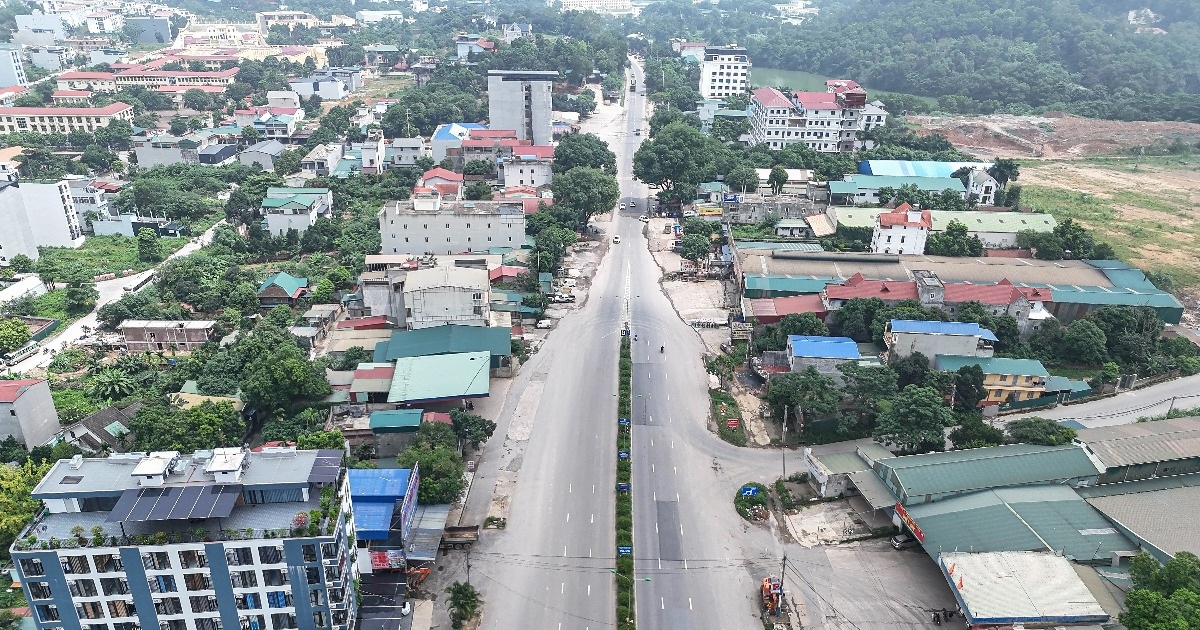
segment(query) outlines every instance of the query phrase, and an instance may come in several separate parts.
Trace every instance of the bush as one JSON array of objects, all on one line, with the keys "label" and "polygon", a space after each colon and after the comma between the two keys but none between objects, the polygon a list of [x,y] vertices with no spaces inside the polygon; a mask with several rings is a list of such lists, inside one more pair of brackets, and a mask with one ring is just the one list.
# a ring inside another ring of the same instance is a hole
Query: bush
[{"label": "bush", "polygon": [[[745,484],[737,489],[734,500],[734,506],[740,516],[747,520],[751,520],[750,511],[757,506],[766,508],[768,504],[768,488],[762,484],[751,482]],[[742,487],[752,487],[757,488],[757,494],[750,496],[743,496]]]}]

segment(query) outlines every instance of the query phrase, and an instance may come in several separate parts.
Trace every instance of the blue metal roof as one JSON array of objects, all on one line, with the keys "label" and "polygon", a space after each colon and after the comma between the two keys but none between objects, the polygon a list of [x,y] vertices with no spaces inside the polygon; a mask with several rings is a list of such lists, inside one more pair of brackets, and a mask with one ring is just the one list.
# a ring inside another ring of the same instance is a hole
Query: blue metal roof
[{"label": "blue metal roof", "polygon": [[404,497],[410,474],[410,469],[348,469],[348,476],[351,498],[369,502],[386,502],[390,504]]},{"label": "blue metal roof", "polygon": [[457,140],[462,138],[454,133],[456,130],[487,129],[486,125],[478,123],[449,123],[440,126],[436,129],[432,140]]},{"label": "blue metal roof", "polygon": [[892,332],[954,335],[975,336],[991,341],[998,341],[993,332],[988,329],[980,327],[979,323],[929,321],[913,320],[902,320],[894,319],[890,322]]},{"label": "blue metal roof", "polygon": [[993,163],[985,162],[950,162],[928,161],[886,160],[864,160],[859,163],[859,173],[866,175],[950,178],[954,172],[963,167],[976,167],[986,169],[991,167]]},{"label": "blue metal roof", "polygon": [[821,358],[834,358],[852,360],[860,359],[860,354],[856,343],[853,339],[846,337],[837,337],[792,335],[787,338],[792,349],[792,356],[798,357]]},{"label": "blue metal roof", "polygon": [[388,540],[395,507],[394,502],[388,503],[371,503],[352,500],[353,516],[356,536],[362,540]]}]

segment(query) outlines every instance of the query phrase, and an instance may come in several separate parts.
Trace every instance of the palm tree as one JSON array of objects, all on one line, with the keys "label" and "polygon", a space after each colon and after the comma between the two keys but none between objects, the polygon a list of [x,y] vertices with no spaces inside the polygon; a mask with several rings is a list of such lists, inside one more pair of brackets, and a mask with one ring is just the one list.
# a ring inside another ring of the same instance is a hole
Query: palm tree
[{"label": "palm tree", "polygon": [[1009,181],[1014,181],[1018,179],[1020,174],[1019,165],[1015,160],[1008,158],[999,158],[994,161],[993,166],[989,168],[987,172],[995,179],[1001,188],[1005,187]]},{"label": "palm tree", "polygon": [[468,583],[456,582],[445,589],[449,596],[449,605],[451,612],[452,627],[456,629],[462,628],[465,622],[470,620],[479,614],[479,609],[483,602],[477,590]]},{"label": "palm tree", "polygon": [[114,400],[124,398],[133,393],[135,389],[135,385],[128,375],[120,370],[112,368],[106,368],[96,373],[92,378],[91,386],[93,394],[98,398],[108,400]]}]

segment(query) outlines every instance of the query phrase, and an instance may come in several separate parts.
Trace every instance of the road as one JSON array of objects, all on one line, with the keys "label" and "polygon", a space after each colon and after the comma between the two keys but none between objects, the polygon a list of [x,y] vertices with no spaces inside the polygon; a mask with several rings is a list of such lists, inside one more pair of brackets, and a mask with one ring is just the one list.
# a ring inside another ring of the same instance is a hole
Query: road
[{"label": "road", "polygon": [[1024,417],[1039,417],[1057,420],[1074,420],[1088,428],[1134,423],[1141,417],[1166,414],[1171,408],[1178,409],[1200,407],[1200,374],[1168,381],[1136,390],[1120,393],[1112,397],[1075,405],[1061,405],[1052,409],[1034,411],[1026,414],[1005,416],[997,421],[1006,423]]},{"label": "road", "polygon": [[[66,346],[80,339],[84,332],[84,327],[95,329],[97,322],[96,313],[101,306],[120,299],[125,294],[124,287],[137,283],[156,270],[156,268],[126,277],[97,282],[95,286],[99,295],[95,307],[92,312],[76,321],[40,344],[43,349],[50,349],[51,353],[40,352],[11,367],[10,371],[18,373],[47,366],[53,360],[53,353],[61,350]],[[226,222],[222,219],[198,237],[191,240],[167,258],[167,261],[193,253],[210,242],[216,228]]]}]

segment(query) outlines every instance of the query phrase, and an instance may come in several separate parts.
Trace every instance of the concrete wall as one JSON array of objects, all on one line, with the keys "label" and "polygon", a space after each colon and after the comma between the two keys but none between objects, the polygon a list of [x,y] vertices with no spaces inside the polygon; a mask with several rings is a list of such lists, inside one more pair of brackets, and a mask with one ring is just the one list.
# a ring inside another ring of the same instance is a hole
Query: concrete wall
[{"label": "concrete wall", "polygon": [[29,386],[13,403],[0,403],[0,435],[12,435],[29,449],[46,443],[60,430],[59,418],[52,399],[48,383],[43,381],[37,384]]},{"label": "concrete wall", "polygon": [[973,336],[959,335],[946,335],[903,333],[892,333],[892,341],[889,346],[889,361],[900,359],[909,356],[914,353],[919,352],[924,355],[932,361],[934,356],[938,354],[974,356],[980,356],[978,350],[978,338]]},{"label": "concrete wall", "polygon": [[264,216],[266,220],[269,233],[274,236],[283,236],[287,234],[288,230],[295,229],[299,234],[303,234],[306,230],[314,224],[316,219],[315,214],[310,213],[294,214],[287,214],[271,213]]},{"label": "concrete wall", "polygon": [[380,217],[382,246],[381,253],[393,253],[419,255],[427,253],[450,254],[485,251],[492,247],[504,247],[521,248],[525,241],[525,214],[448,214],[430,215],[381,213]]},{"label": "concrete wall", "polygon": [[488,318],[487,290],[482,290],[482,300],[476,301],[473,297],[480,290],[455,287],[435,287],[420,291],[405,291],[404,296],[406,311],[407,327],[412,330],[448,324],[479,326],[485,326]]},{"label": "concrete wall", "polygon": [[14,256],[22,253],[36,260],[38,256],[38,246],[76,247],[82,245],[83,237],[76,211],[66,181],[55,183],[39,183],[27,182],[6,187],[0,191],[0,257],[9,260]]},{"label": "concrete wall", "polygon": [[551,96],[552,80],[527,79],[490,75],[488,79],[489,111],[490,127],[494,129],[512,129],[517,131],[517,138],[524,140],[530,140],[536,145],[549,145],[552,140],[552,100]]}]

